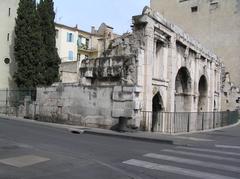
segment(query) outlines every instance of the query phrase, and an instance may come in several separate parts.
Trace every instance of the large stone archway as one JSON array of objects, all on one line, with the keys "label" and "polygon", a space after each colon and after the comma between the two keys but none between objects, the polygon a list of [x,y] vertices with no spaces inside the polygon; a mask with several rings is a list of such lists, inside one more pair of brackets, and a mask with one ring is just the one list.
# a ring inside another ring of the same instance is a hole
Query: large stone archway
[{"label": "large stone archway", "polygon": [[198,106],[198,112],[203,112],[207,111],[208,105],[207,107],[208,101],[207,102],[208,92],[208,85],[206,77],[203,75],[202,75],[199,81],[198,88],[199,95]]},{"label": "large stone archway", "polygon": [[160,111],[161,113],[164,109],[162,97],[158,91],[154,96],[152,100],[152,126],[151,130],[154,131],[154,129],[157,124],[158,120],[160,120]]},{"label": "large stone archway", "polygon": [[191,76],[189,70],[185,67],[181,67],[178,72],[176,76],[175,83],[175,112],[187,112],[191,111],[191,98],[190,94],[191,90]]}]

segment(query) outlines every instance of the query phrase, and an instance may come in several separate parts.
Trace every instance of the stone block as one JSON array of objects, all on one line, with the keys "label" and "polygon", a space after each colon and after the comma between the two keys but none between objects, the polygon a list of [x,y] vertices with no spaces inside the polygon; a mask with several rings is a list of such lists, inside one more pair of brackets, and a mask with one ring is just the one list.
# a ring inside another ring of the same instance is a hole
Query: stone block
[{"label": "stone block", "polygon": [[125,101],[133,101],[134,97],[133,93],[131,92],[113,92],[113,101],[120,101],[124,102]]},{"label": "stone block", "polygon": [[138,110],[142,109],[143,106],[141,101],[135,100],[134,103],[134,108],[133,106],[134,110]]},{"label": "stone block", "polygon": [[95,126],[100,125],[105,126],[109,126],[113,125],[113,120],[105,118],[104,116],[86,116],[84,119],[84,121],[86,125],[86,126],[95,125]]},{"label": "stone block", "polygon": [[112,117],[117,118],[121,117],[132,118],[134,114],[134,111],[130,109],[115,109],[113,110],[112,111]]},{"label": "stone block", "polygon": [[125,102],[114,102],[113,105],[113,109],[134,109],[135,105],[136,104],[132,101],[129,101]]},{"label": "stone block", "polygon": [[137,93],[139,93],[143,91],[143,88],[139,86],[135,86],[134,88],[134,92]]},{"label": "stone block", "polygon": [[123,87],[121,86],[114,86],[114,87],[113,91],[116,92],[122,92],[123,91]]},{"label": "stone block", "polygon": [[123,87],[123,91],[126,92],[133,92],[134,91],[134,87]]}]

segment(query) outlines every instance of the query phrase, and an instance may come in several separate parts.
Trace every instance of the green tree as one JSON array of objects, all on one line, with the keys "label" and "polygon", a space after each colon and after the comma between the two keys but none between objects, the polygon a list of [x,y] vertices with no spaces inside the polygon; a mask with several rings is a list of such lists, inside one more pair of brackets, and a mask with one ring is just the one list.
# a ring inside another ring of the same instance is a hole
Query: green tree
[{"label": "green tree", "polygon": [[42,47],[42,36],[39,21],[39,17],[36,10],[36,4],[35,0],[20,0],[19,5],[17,12],[17,16],[15,29],[16,38],[15,36],[15,44],[14,48],[15,52],[14,53],[17,66],[16,71],[14,75],[14,79],[18,87],[23,88],[34,88],[39,85],[43,84],[44,80],[42,72],[43,67],[41,61],[43,52]]},{"label": "green tree", "polygon": [[40,19],[40,24],[42,36],[43,44],[43,61],[44,71],[46,75],[44,75],[44,79],[45,85],[50,85],[55,82],[59,81],[59,66],[60,62],[61,62],[57,51],[56,44],[56,33],[54,20],[55,18],[54,5],[53,0],[40,0],[39,5],[38,3],[37,9]]}]

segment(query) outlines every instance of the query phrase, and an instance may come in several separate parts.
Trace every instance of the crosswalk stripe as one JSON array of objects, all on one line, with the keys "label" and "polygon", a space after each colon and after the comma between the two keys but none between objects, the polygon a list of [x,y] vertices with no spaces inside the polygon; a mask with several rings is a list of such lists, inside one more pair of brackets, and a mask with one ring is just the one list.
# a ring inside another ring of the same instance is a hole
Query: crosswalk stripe
[{"label": "crosswalk stripe", "polygon": [[240,156],[240,153],[230,152],[216,150],[210,149],[197,148],[185,147],[179,146],[175,148],[188,150],[195,151],[206,152],[220,154],[231,155]]},{"label": "crosswalk stripe", "polygon": [[216,145],[214,146],[218,148],[222,148],[235,149],[240,149],[240,146],[236,146],[224,145]]},{"label": "crosswalk stripe", "polygon": [[162,165],[155,163],[148,162],[134,159],[133,159],[123,162],[125,164],[140,167],[153,170],[157,170],[174,174],[187,176],[204,179],[236,179],[231,177],[215,174],[213,173],[203,172],[195,170],[188,169],[177,167],[166,165]]},{"label": "crosswalk stripe", "polygon": [[152,153],[148,153],[150,154],[143,155],[146,157],[168,161],[179,163],[193,165],[203,167],[212,168],[220,170],[230,171],[233,172],[240,173],[240,167],[238,167],[227,165],[210,162],[200,161],[199,160],[187,159],[165,155],[156,154]]},{"label": "crosswalk stripe", "polygon": [[190,156],[201,157],[211,159],[222,160],[234,162],[240,162],[240,159],[231,158],[227,157],[224,157],[215,155],[203,154],[192,152],[179,151],[175,150],[167,149],[163,149],[165,150],[161,150],[161,151],[170,153],[179,154]]}]

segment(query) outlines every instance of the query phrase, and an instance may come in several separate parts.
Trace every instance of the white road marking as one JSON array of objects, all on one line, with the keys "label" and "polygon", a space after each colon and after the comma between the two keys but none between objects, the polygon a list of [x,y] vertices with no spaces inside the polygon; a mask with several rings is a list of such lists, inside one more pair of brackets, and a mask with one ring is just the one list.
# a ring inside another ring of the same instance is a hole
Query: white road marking
[{"label": "white road marking", "polygon": [[231,155],[240,156],[240,153],[233,152],[229,152],[217,150],[209,149],[198,148],[186,147],[182,147],[180,146],[175,148],[181,149],[194,151],[207,152],[211,153],[220,154]]},{"label": "white road marking", "polygon": [[222,160],[236,162],[240,162],[240,159],[225,157],[215,155],[209,154],[203,154],[192,152],[179,151],[177,150],[163,149],[165,150],[161,150],[161,151],[170,153],[179,154],[190,156],[201,157],[211,159]]},{"label": "white road marking", "polygon": [[147,157],[157,159],[168,161],[184,164],[186,164],[198,166],[203,167],[212,168],[220,170],[230,171],[233,172],[240,173],[240,167],[233,166],[229,165],[220,164],[211,162],[199,161],[200,160],[187,159],[165,155],[156,154],[152,153],[150,153],[143,156]]},{"label": "white road marking", "polygon": [[240,149],[240,146],[236,146],[224,145],[216,145],[214,146],[218,148],[222,148],[235,149]]},{"label": "white road marking", "polygon": [[132,159],[122,163],[126,164],[153,170],[157,170],[174,174],[187,176],[204,179],[234,179],[234,178],[222,175],[215,174],[213,173],[203,172],[195,170],[188,169],[182,168],[166,165],[162,165],[155,163],[148,162],[139,160]]}]

